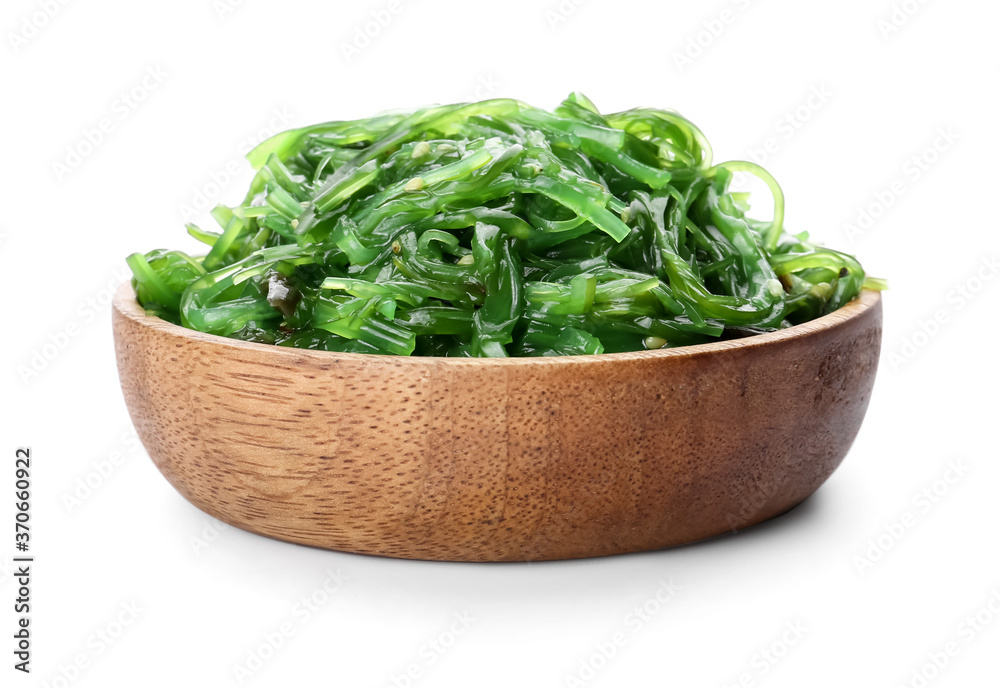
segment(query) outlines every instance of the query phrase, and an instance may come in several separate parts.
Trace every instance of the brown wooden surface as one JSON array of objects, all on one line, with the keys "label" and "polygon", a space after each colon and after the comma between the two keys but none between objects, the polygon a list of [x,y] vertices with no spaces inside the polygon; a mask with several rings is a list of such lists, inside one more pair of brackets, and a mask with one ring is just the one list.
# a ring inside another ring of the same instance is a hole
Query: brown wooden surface
[{"label": "brown wooden surface", "polygon": [[870,291],[836,313],[795,328],[741,340],[667,350],[593,356],[493,360],[379,356],[311,351],[240,342],[184,329],[144,314],[127,283],[115,297],[113,320],[118,366],[125,399],[139,436],[159,469],[182,495],[203,511],[243,529],[284,540],[338,550],[408,558],[472,561],[565,559],[655,549],[693,541],[752,525],[787,511],[814,492],[842,461],[857,433],[870,400],[882,340],[880,294]]}]

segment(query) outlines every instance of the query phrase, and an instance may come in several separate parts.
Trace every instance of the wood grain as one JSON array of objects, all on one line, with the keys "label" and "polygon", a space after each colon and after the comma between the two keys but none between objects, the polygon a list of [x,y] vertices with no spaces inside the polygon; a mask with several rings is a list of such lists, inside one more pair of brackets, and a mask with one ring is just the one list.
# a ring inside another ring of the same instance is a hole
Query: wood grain
[{"label": "wood grain", "polygon": [[495,360],[381,356],[309,351],[242,342],[184,329],[145,314],[126,283],[115,296],[113,322],[118,366],[125,399],[140,438],[160,471],[182,495],[203,511],[246,530],[283,540],[337,550],[406,558],[465,561],[515,561],[578,558],[669,547],[747,527],[785,512],[813,493],[841,462],[857,434],[872,394],[881,341],[881,299],[872,291],[837,312],[791,329],[744,339],[676,349],[595,356]]}]

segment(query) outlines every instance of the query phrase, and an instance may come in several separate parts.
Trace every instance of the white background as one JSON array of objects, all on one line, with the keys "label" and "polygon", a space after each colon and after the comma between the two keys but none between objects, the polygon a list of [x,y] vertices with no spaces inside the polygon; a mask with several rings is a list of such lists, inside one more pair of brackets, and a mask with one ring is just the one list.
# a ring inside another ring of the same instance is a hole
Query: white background
[{"label": "white background", "polygon": [[[162,2],[5,0],[0,15],[0,130],[2,134],[0,242],[5,290],[0,556],[13,555],[13,449],[28,444],[34,452],[33,672],[28,677],[11,669],[14,592],[8,563],[0,573],[0,686],[240,686],[235,669],[283,629],[292,631],[243,684],[251,686],[443,686],[567,686],[582,675],[589,686],[924,686],[996,686],[1000,670],[1000,565],[997,443],[997,189],[999,51],[995,35],[1000,6],[987,1],[923,2],[862,1],[722,0],[715,2],[508,2],[246,0],[232,7],[208,0]],[[307,549],[224,528],[184,501],[160,476],[130,432],[114,363],[108,304],[128,253],[162,247],[195,249],[182,228],[186,205],[239,201],[250,175],[239,154],[263,129],[364,116],[386,109],[505,95],[550,108],[572,90],[582,90],[607,112],[642,105],[676,108],[704,128],[720,160],[753,157],[773,138],[765,163],[783,185],[788,201],[787,227],[857,254],[871,274],[889,278],[881,371],[865,425],[842,467],[812,499],[782,518],[735,535],[668,551],[564,563],[473,565],[397,561]],[[340,591],[320,594],[329,570],[347,577]],[[86,135],[104,120],[107,133],[88,149]],[[663,580],[675,586],[666,604],[656,600]],[[415,681],[400,678],[412,663],[421,674]],[[604,661],[616,633],[626,642]],[[301,598],[323,601],[306,614]]]}]

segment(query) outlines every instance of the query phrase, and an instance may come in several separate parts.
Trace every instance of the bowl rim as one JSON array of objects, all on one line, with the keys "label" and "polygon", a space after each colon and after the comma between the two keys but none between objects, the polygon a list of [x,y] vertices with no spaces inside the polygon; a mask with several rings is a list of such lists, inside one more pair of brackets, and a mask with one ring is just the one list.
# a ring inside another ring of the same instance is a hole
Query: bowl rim
[{"label": "bowl rim", "polygon": [[772,344],[810,337],[845,326],[849,322],[880,306],[881,291],[865,289],[853,300],[838,310],[810,321],[772,332],[736,339],[662,349],[614,353],[539,357],[479,358],[459,358],[337,352],[279,346],[224,337],[179,326],[147,313],[139,304],[130,281],[126,281],[116,290],[111,307],[122,316],[143,326],[171,336],[203,343],[265,353],[279,357],[290,357],[300,362],[307,359],[320,364],[346,360],[399,365],[529,365],[570,365],[586,363],[609,363],[628,360],[651,360],[663,358],[694,357],[725,351],[752,349]]}]

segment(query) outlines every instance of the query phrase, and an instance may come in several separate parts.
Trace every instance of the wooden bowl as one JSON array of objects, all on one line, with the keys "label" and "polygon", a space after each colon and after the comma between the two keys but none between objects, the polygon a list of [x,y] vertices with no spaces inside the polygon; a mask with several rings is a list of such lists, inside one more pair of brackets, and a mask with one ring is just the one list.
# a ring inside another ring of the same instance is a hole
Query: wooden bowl
[{"label": "wooden bowl", "polygon": [[113,322],[118,366],[125,399],[139,436],[159,470],[182,495],[201,510],[235,526],[273,538],[335,550],[416,559],[468,561],[522,561],[578,558],[664,548],[747,527],[786,512],[812,494],[842,462],[858,431],[870,399],[880,353],[881,303],[878,292],[869,292],[835,313],[789,329],[744,339],[658,351],[546,358],[466,359],[337,354],[243,342],[185,329],[144,313],[127,283],[115,295]]}]

